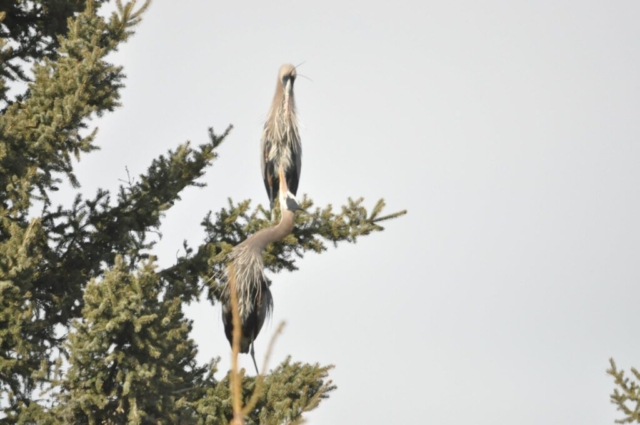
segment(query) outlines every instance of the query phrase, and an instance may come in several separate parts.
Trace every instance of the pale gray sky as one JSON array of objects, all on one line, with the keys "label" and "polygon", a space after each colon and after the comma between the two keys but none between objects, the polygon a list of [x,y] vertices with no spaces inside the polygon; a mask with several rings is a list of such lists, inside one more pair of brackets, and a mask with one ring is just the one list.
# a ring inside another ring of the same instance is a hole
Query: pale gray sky
[{"label": "pale gray sky", "polygon": [[[236,127],[219,151],[220,158],[204,178],[208,188],[187,190],[182,202],[168,213],[157,253],[164,265],[173,260],[184,238],[195,244],[202,240],[201,218],[225,205],[227,196],[267,203],[259,169],[259,139],[280,64],[305,62],[298,71],[314,80],[298,79],[296,87],[304,154],[300,192],[309,194],[319,205],[342,205],[348,196],[364,196],[369,206],[384,196],[389,212],[407,208],[410,215],[387,224],[387,231],[297,262],[301,270],[274,276],[275,315],[258,339],[256,349],[260,358],[278,321],[289,323],[274,352],[272,367],[290,354],[297,361],[337,365],[331,376],[340,388],[309,417],[311,424],[388,423],[479,424],[604,424],[619,416],[608,400],[613,384],[605,373],[610,355],[623,367],[640,366],[638,331],[640,204],[638,197],[640,146],[640,4],[636,1],[394,1],[311,2],[277,1],[243,2],[154,2],[135,36],[112,60],[125,66],[128,78],[121,109],[99,120],[101,151],[84,158],[78,167],[84,193],[92,194],[97,187],[115,189],[127,165],[134,175],[144,172],[152,159],[188,139],[197,144],[206,141],[208,125],[220,132],[230,123]],[[219,308],[203,304],[189,307],[202,362],[221,355],[223,374],[229,365],[229,346],[224,337]],[[252,370],[248,356],[241,363]]]}]

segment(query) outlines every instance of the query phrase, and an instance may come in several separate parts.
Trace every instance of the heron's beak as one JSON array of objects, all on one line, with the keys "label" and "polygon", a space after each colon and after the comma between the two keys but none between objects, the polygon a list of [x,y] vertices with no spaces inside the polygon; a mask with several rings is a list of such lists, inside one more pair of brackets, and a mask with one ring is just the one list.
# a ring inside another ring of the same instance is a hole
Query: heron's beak
[{"label": "heron's beak", "polygon": [[285,89],[285,94],[288,96],[286,97],[290,96],[293,90],[293,81],[290,77],[287,81]]},{"label": "heron's beak", "polygon": [[284,193],[288,192],[288,188],[286,183],[286,179],[282,168],[280,167],[278,171],[279,180],[280,190],[281,191]]}]

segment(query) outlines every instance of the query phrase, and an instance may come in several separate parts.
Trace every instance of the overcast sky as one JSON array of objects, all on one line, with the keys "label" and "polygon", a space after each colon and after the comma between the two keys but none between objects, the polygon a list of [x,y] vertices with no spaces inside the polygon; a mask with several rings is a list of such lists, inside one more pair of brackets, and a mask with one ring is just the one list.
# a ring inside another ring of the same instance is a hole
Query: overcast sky
[{"label": "overcast sky", "polygon": [[[384,196],[390,212],[408,208],[409,216],[387,223],[385,231],[298,261],[299,271],[272,276],[276,312],[256,342],[259,359],[279,321],[287,320],[287,328],[279,340],[270,365],[274,366],[290,355],[297,361],[337,365],[331,376],[339,389],[309,417],[311,424],[607,424],[620,416],[608,400],[614,384],[605,371],[612,355],[622,367],[640,366],[638,323],[640,233],[638,187],[640,180],[640,4],[636,1],[331,1],[171,2],[155,0],[131,41],[112,59],[128,73],[121,109],[97,121],[101,150],[82,159],[78,171],[85,195],[99,188],[116,189],[127,165],[134,176],[144,172],[152,159],[187,140],[205,143],[209,125],[221,133],[230,123],[236,127],[219,150],[220,158],[204,177],[207,188],[187,190],[182,201],[167,214],[157,251],[162,265],[172,262],[184,238],[197,245],[204,237],[199,224],[206,212],[225,206],[227,197],[267,203],[259,166],[259,140],[281,63],[302,64],[296,87],[304,155],[300,188],[319,204],[342,205],[348,197],[364,196],[368,207]],[[219,309],[204,303],[188,307],[202,363],[221,355],[221,379],[230,362]],[[241,364],[253,371],[248,355]]]}]

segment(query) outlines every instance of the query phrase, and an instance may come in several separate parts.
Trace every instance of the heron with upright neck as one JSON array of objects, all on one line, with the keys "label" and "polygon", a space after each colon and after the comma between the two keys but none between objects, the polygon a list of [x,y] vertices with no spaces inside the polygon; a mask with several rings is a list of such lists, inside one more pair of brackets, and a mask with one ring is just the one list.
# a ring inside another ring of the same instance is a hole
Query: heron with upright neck
[{"label": "heron with upright neck", "polygon": [[297,75],[296,68],[290,64],[285,64],[280,67],[274,98],[263,130],[261,142],[261,165],[264,183],[266,188],[272,211],[274,202],[278,197],[278,192],[280,188],[280,180],[279,169],[283,170],[287,189],[295,196],[297,192],[301,170],[302,150],[297,121],[294,94],[294,85]]},{"label": "heron with upright neck", "polygon": [[229,279],[235,279],[235,287],[237,296],[241,330],[240,349],[241,354],[250,352],[257,373],[259,374],[254,354],[254,343],[266,319],[271,313],[273,309],[273,300],[264,271],[264,265],[262,253],[268,244],[281,240],[292,232],[294,225],[294,213],[301,208],[292,193],[287,190],[284,173],[282,168],[279,172],[279,196],[281,215],[281,221],[276,225],[260,230],[235,247],[230,254],[227,270],[227,280],[223,293],[222,317],[225,333],[229,342],[233,347],[233,315],[230,297],[230,290]]}]

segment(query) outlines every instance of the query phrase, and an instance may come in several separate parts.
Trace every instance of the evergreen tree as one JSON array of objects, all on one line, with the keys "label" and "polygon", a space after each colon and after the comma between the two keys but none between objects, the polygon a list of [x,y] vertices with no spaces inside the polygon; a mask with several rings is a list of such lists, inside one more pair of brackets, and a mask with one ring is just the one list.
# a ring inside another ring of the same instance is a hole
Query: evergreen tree
[{"label": "evergreen tree", "polygon": [[[123,86],[123,70],[104,59],[130,37],[149,3],[117,2],[117,9],[108,19],[96,13],[104,2],[96,0],[27,0],[20,2],[0,0],[0,100],[3,106],[0,116],[0,409],[0,423],[62,424],[226,423],[233,418],[229,376],[216,380],[216,360],[205,366],[195,363],[196,345],[189,335],[192,323],[183,316],[183,306],[204,293],[215,304],[221,294],[221,276],[229,250],[255,232],[271,225],[270,213],[259,206],[252,208],[250,201],[229,202],[228,207],[203,219],[204,240],[196,247],[184,245],[184,254],[169,267],[159,270],[147,234],[158,231],[164,213],[176,203],[187,186],[203,186],[197,181],[217,157],[216,150],[231,129],[218,136],[210,129],[208,141],[195,148],[188,141],[154,160],[137,182],[121,187],[116,196],[101,190],[87,200],[79,193],[71,205],[53,205],[49,195],[66,179],[77,189],[80,184],[73,173],[72,158],[95,151],[96,128],[88,132],[87,123],[91,117],[116,109]],[[286,359],[264,379],[243,377],[241,395],[248,423],[296,423],[335,388],[327,377],[331,366],[309,365]],[[385,204],[380,200],[369,213],[360,200],[350,200],[336,213],[330,206],[316,209],[306,196],[301,202],[307,213],[297,215],[295,232],[265,250],[265,265],[270,271],[295,270],[295,260],[310,251],[321,253],[328,243],[354,242],[360,237],[382,229],[380,222],[403,214],[380,215]],[[21,81],[28,83],[28,89],[11,99],[6,90]],[[30,76],[25,69],[31,61]]]}]

